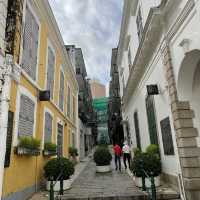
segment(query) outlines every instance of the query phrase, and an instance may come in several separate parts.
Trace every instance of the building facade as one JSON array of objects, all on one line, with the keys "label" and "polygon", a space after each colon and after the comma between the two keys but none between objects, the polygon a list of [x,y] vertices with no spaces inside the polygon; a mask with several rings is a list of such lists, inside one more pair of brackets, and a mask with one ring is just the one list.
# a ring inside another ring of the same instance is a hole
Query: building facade
[{"label": "building facade", "polygon": [[0,127],[0,133],[1,131],[0,138],[0,187],[0,200],[1,198],[2,192],[3,178],[4,168],[4,164],[6,148],[6,136],[7,132],[6,128],[8,116],[7,117],[8,109],[8,105],[7,100],[9,99],[7,93],[7,89],[11,86],[9,85],[10,81],[9,79],[10,79],[8,74],[9,70],[6,66],[5,57],[6,56],[5,52],[6,48],[5,43],[6,45],[5,38],[6,25],[7,11],[7,6],[8,2],[9,1],[5,0],[0,2],[0,8],[1,6],[0,13],[0,17],[1,21],[0,26],[0,122],[1,120]]},{"label": "building facade", "polygon": [[110,139],[108,131],[108,98],[106,97],[102,98],[93,99],[93,105],[94,109],[97,114],[96,121],[97,119],[97,143],[101,143],[101,139],[103,138],[104,142],[105,140],[108,145],[110,143]]},{"label": "building facade", "polygon": [[143,150],[151,143],[159,146],[162,163],[163,173],[163,179],[179,190],[183,198],[190,200],[195,200],[200,198],[200,190],[199,135],[200,126],[199,121],[200,116],[199,95],[199,81],[200,41],[198,35],[200,31],[199,27],[200,1],[190,0],[171,1],[165,0],[125,0],[124,4],[122,21],[117,60],[120,77],[120,94],[122,98],[122,110],[123,120],[127,122],[127,128],[124,129],[126,135],[129,130],[133,147],[137,147]]},{"label": "building facade", "polygon": [[84,59],[83,55],[82,50],[81,48],[76,48],[75,45],[66,45],[66,49],[70,57],[70,59],[74,67],[76,75],[76,77],[79,87],[79,94],[78,103],[79,107],[78,111],[79,121],[79,129],[78,133],[77,147],[79,151],[80,159],[83,159],[91,151],[96,140],[95,127],[95,115],[92,103],[92,96],[91,89],[88,77],[87,78],[87,73]]},{"label": "building facade", "polygon": [[93,99],[98,98],[102,98],[106,96],[106,90],[105,85],[101,84],[99,81],[94,79],[95,80],[92,80],[90,81],[92,96]]},{"label": "building facade", "polygon": [[[117,64],[117,53],[118,49],[116,48],[114,49],[112,49],[111,66],[110,73],[111,80],[109,84],[109,93],[108,112],[108,128],[110,139],[111,139],[113,144],[117,143],[121,145],[122,145],[124,141],[123,126],[121,111],[121,100],[120,93],[119,74]],[[125,138],[125,139],[129,141],[129,138]]]},{"label": "building facade", "polygon": [[[78,108],[78,86],[75,74],[67,52],[63,49],[64,43],[48,1],[41,1],[31,0],[17,1],[10,0],[8,10],[10,12],[14,10],[18,15],[9,14],[8,19],[13,23],[12,16],[16,19],[13,27],[15,27],[12,38],[9,32],[6,39],[9,39],[12,48],[7,51],[12,53],[13,57],[9,107],[8,118],[6,147],[5,165],[3,183],[3,200],[15,199],[19,200],[27,198],[39,189],[43,179],[43,166],[50,158],[42,154],[45,144],[50,142],[57,145],[57,153],[61,156],[68,157],[68,147],[73,143],[73,138],[77,138]],[[28,150],[21,153],[17,150],[20,140],[25,137],[34,138],[40,141],[40,149],[36,157],[33,153],[27,154]]]}]

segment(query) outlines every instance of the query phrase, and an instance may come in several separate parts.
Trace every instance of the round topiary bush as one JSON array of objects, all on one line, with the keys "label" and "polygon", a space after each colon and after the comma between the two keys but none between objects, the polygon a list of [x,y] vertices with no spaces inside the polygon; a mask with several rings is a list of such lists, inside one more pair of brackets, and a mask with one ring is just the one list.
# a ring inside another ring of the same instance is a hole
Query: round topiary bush
[{"label": "round topiary bush", "polygon": [[62,170],[63,172],[63,179],[66,180],[70,178],[70,176],[74,174],[74,166],[72,162],[68,159],[63,157],[61,158],[54,158],[48,161],[44,167],[44,174],[48,181],[49,180],[53,177],[54,181],[58,178]]},{"label": "round topiary bush", "polygon": [[111,159],[112,161],[112,156],[108,148],[103,146],[99,146],[99,148],[98,146],[94,154],[94,160],[97,166],[101,166],[110,165]]}]

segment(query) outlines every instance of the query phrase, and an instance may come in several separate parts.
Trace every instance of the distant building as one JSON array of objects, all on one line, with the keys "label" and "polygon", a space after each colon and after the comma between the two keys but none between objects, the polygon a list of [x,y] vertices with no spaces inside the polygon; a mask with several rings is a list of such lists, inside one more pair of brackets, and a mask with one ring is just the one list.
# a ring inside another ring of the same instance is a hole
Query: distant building
[{"label": "distant building", "polygon": [[101,98],[106,96],[106,89],[105,85],[101,84],[99,81],[94,79],[95,80],[91,80],[90,82],[91,86],[92,96],[93,99],[97,98]]},{"label": "distant building", "polygon": [[[112,49],[111,68],[110,73],[111,80],[109,84],[109,93],[108,112],[108,127],[109,135],[111,139],[113,144],[115,143],[122,144],[124,140],[124,136],[122,123],[121,108],[120,88],[119,81],[119,76],[117,64],[117,53],[118,49],[117,48],[113,48],[115,49]],[[130,136],[126,138],[125,138],[130,144]]]},{"label": "distant building", "polygon": [[83,159],[91,150],[95,141],[96,141],[96,132],[95,119],[96,115],[94,112],[92,102],[92,97],[90,85],[89,80],[87,76],[86,68],[83,55],[82,50],[81,48],[76,48],[75,45],[67,45],[65,46],[73,66],[76,73],[76,78],[78,82],[79,88],[78,108],[79,122],[79,131],[77,143],[77,147],[79,152],[80,158],[81,159]]},{"label": "distant building", "polygon": [[98,129],[97,141],[99,142],[101,137],[105,138],[108,143],[110,142],[109,136],[108,133],[108,122],[108,98],[106,97],[102,97],[104,98],[98,98],[93,100],[93,105],[95,112],[96,110],[97,116],[97,131]]}]

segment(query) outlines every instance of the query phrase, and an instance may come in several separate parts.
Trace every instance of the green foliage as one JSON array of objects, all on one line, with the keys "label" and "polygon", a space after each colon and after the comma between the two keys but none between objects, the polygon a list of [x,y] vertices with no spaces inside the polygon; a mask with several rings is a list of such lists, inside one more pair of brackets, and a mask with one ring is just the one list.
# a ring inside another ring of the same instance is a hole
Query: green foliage
[{"label": "green foliage", "polygon": [[134,152],[134,156],[136,156],[142,153],[140,149],[138,148],[136,148],[132,151]]},{"label": "green foliage", "polygon": [[161,164],[161,160],[159,154],[159,150],[157,145],[149,145],[146,150],[148,151],[144,152],[139,151],[141,150],[136,149],[134,152],[134,157],[131,163],[131,169],[134,175],[138,177],[146,176],[143,170],[145,170],[145,171],[148,175],[149,176],[154,175],[152,176],[157,176],[160,174],[161,174],[162,169]]},{"label": "green foliage", "polygon": [[159,149],[158,145],[152,144],[150,145],[146,148],[146,152],[150,154],[159,154]]},{"label": "green foliage", "polygon": [[56,152],[57,150],[57,145],[50,142],[46,142],[44,145],[44,150],[46,150],[52,152]]},{"label": "green foliage", "polygon": [[41,141],[32,137],[26,136],[21,136],[19,139],[19,145],[18,145],[19,147],[26,148],[32,150],[38,150],[40,149],[40,145]]},{"label": "green foliage", "polygon": [[108,148],[109,147],[102,146],[98,146],[94,154],[94,160],[97,166],[100,166],[109,165],[112,159],[112,156]]},{"label": "green foliage", "polygon": [[78,152],[77,148],[73,147],[69,147],[69,154],[73,157],[78,156]]},{"label": "green foliage", "polygon": [[61,158],[54,158],[48,161],[44,167],[44,174],[47,179],[50,180],[51,177],[53,177],[54,181],[58,178],[61,172],[61,168],[63,172],[63,179],[66,180],[70,178],[70,176],[74,174],[75,169],[73,163],[68,159],[63,157]]}]

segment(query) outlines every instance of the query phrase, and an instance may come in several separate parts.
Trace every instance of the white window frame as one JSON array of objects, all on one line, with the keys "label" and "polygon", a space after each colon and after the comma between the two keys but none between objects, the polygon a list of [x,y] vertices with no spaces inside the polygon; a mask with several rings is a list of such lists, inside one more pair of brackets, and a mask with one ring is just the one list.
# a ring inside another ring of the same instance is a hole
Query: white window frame
[{"label": "white window frame", "polygon": [[42,144],[42,148],[44,148],[44,144],[45,140],[44,142],[45,134],[45,114],[48,113],[51,115],[52,119],[52,128],[51,141],[53,144],[53,135],[54,121],[54,114],[49,108],[45,107],[44,106],[43,119],[43,129]]},{"label": "white window frame", "polygon": [[46,64],[45,75],[45,79],[44,90],[48,89],[47,88],[47,79],[48,63],[48,48],[50,47],[53,53],[55,58],[54,65],[54,73],[53,77],[54,77],[53,94],[53,99],[51,100],[54,100],[55,86],[55,79],[56,65],[56,61],[57,63],[56,58],[56,52],[53,44],[49,38],[47,38],[47,42],[46,57]]},{"label": "white window frame", "polygon": [[15,122],[14,131],[13,146],[17,146],[18,144],[18,133],[19,119],[20,105],[20,101],[21,95],[24,95],[31,99],[34,103],[35,104],[34,109],[34,119],[33,132],[32,136],[35,137],[36,135],[36,122],[37,106],[37,97],[34,96],[29,90],[22,86],[19,86],[18,89],[16,101],[16,105]]},{"label": "white window frame", "polygon": [[25,76],[28,77],[29,81],[32,82],[34,83],[32,84],[36,84],[38,81],[39,68],[39,64],[40,48],[41,30],[41,23],[39,18],[34,10],[34,9],[29,0],[24,0],[23,7],[23,12],[22,23],[23,25],[22,29],[23,27],[22,33],[23,31],[22,35],[20,43],[21,43],[20,46],[20,55],[19,64],[21,67],[22,63],[22,58],[24,49],[23,48],[23,42],[25,27],[25,21],[26,11],[26,7],[27,5],[33,15],[39,27],[38,34],[38,43],[37,56],[36,73],[36,80],[33,80],[32,77],[29,76],[23,68],[21,68],[22,71]]}]

